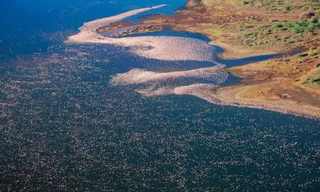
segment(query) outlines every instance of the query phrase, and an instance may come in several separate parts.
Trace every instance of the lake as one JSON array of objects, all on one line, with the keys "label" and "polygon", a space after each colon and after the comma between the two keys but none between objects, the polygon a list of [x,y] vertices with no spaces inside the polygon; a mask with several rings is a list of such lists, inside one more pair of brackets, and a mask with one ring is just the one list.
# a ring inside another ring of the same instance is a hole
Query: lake
[{"label": "lake", "polygon": [[[102,17],[109,16],[129,10],[163,3],[167,3],[168,7],[147,13],[174,14],[175,10],[183,8],[185,1],[179,0],[121,0],[95,0],[91,1],[77,0],[61,1],[5,0],[0,2],[0,23],[3,27],[0,34],[0,191],[260,191],[315,191],[319,190],[320,162],[320,121],[262,110],[232,107],[218,106],[191,96],[176,96],[144,97],[134,91],[136,85],[122,86],[114,86],[110,84],[112,76],[136,68],[143,68],[156,71],[180,70],[211,66],[209,62],[177,61],[162,61],[140,57],[129,52],[126,48],[107,45],[66,45],[62,42],[67,36],[76,32],[83,22]],[[179,33],[168,30],[153,35],[180,35],[206,40],[202,35],[183,32]],[[209,79],[188,79],[173,83],[178,85],[193,82],[213,82]],[[255,58],[251,60],[231,61],[220,61],[232,65],[256,61],[266,58]]]}]

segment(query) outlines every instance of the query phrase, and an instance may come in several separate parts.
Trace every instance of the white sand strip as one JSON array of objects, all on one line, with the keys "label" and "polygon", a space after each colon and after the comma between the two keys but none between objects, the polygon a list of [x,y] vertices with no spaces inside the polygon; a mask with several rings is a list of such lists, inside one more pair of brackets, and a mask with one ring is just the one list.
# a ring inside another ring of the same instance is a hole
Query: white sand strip
[{"label": "white sand strip", "polygon": [[80,29],[80,31],[89,30],[94,32],[101,27],[103,27],[115,22],[117,22],[127,18],[130,17],[137,15],[141,13],[157,9],[167,6],[166,4],[162,4],[160,5],[144,8],[136,9],[122,13],[118,15],[103,18],[88,22],[84,23],[84,24]]},{"label": "white sand strip", "polygon": [[110,82],[114,85],[120,85],[141,84],[151,82],[157,82],[162,81],[173,80],[179,78],[193,78],[197,77],[202,78],[207,78],[211,77],[219,72],[221,72],[224,66],[222,65],[217,65],[213,67],[195,69],[191,70],[184,71],[164,72],[156,72],[148,71],[141,69],[133,69],[128,72],[120,74],[115,75]]},{"label": "white sand strip", "polygon": [[144,89],[139,89],[135,91],[144,96],[151,97],[155,96],[172,95],[191,95],[196,96],[200,98],[204,99],[208,101],[216,103],[217,102],[214,102],[213,98],[208,98],[205,96],[207,95],[202,93],[203,91],[212,90],[216,88],[217,88],[217,86],[213,84],[202,84],[198,83],[200,84],[194,84],[185,86],[173,87],[163,87],[158,89],[154,89],[151,87]]},{"label": "white sand strip", "polygon": [[109,25],[112,23],[120,21],[124,19],[144,12],[163,7],[164,5],[160,5],[158,6],[132,10],[118,15],[95,20],[84,24],[80,29],[80,32],[69,37],[66,41],[66,43],[92,44],[110,44],[119,46],[130,47],[132,52],[140,56],[153,59],[172,61],[180,60],[185,61],[185,60],[198,61],[213,61],[215,58],[214,50],[207,42],[193,38],[169,36],[145,36],[135,37],[113,38],[100,35],[97,31],[98,28]]}]

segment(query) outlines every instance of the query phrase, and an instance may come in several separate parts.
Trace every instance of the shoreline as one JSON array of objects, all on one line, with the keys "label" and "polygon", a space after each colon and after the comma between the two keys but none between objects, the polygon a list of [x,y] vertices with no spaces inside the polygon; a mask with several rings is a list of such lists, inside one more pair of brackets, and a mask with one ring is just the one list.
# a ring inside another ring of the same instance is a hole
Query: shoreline
[{"label": "shoreline", "polygon": [[101,27],[108,26],[114,23],[119,22],[125,19],[145,12],[164,7],[165,5],[160,5],[151,7],[137,9],[125,12],[120,14],[91,21],[85,23],[79,28],[79,32],[73,35],[69,36],[65,43],[76,44],[110,44],[129,48],[132,53],[147,58],[168,61],[182,61],[186,60],[193,61],[202,61],[213,62],[216,56],[212,50],[212,47],[205,42],[205,41],[193,38],[168,36],[147,36],[127,37],[115,38],[101,35],[98,31]]},{"label": "shoreline", "polygon": [[[256,109],[261,109],[263,110],[277,112],[290,115],[293,115],[306,118],[315,119],[319,119],[320,115],[318,108],[309,106],[299,106],[299,108],[296,108],[297,103],[290,101],[281,100],[276,102],[272,101],[267,102],[264,100],[260,100],[246,99],[241,97],[241,87],[227,87],[223,88],[218,88],[213,92],[209,90],[208,96],[205,91],[198,94],[196,96],[206,100],[207,101],[218,105],[227,106],[240,107]],[[236,90],[239,89],[239,91]]]},{"label": "shoreline", "polygon": [[[320,96],[318,91],[302,85],[301,84],[297,85],[296,80],[290,80],[294,77],[284,77],[280,74],[277,78],[262,77],[266,80],[259,80],[259,75],[262,73],[268,73],[271,75],[260,75],[263,76],[272,76],[274,72],[264,66],[268,62],[259,62],[248,65],[232,67],[225,69],[228,71],[242,79],[240,83],[236,85],[215,88],[215,91],[211,91],[198,89],[197,93],[190,94],[210,102],[220,105],[222,105],[260,109],[301,116],[307,118],[316,119],[320,119]],[[212,40],[212,44],[224,48],[224,53],[223,51],[220,57],[230,59],[255,55],[263,53],[288,53],[288,57],[284,57],[284,61],[285,59],[292,57],[296,54],[290,54],[291,50],[290,49],[294,50],[296,48],[278,48],[274,50],[270,49],[247,49],[243,46],[236,46],[228,43],[228,34],[221,31],[219,35],[208,35],[207,29],[203,30],[200,26],[200,31],[194,27],[185,26],[177,24],[177,29],[185,28],[187,31],[198,32],[208,36]],[[275,59],[269,62],[271,66],[278,64],[281,65],[283,58],[278,59]],[[259,94],[252,94],[252,92],[266,92],[264,97],[259,96]],[[198,14],[198,12],[186,11],[186,15]],[[298,89],[295,87],[303,87],[296,92],[293,92]],[[309,98],[315,101],[313,103],[308,101]],[[282,82],[281,77],[286,80]],[[264,67],[260,69],[260,64]],[[261,83],[263,88],[259,87]],[[186,9],[194,9],[190,7]],[[269,89],[271,93],[267,93]],[[192,0],[188,0],[190,3]],[[199,6],[199,4],[193,6]],[[286,87],[287,84],[289,88]]]},{"label": "shoreline", "polygon": [[[193,85],[171,88],[164,87],[157,90],[135,90],[139,93],[146,96],[154,96],[170,94],[183,95],[192,95],[212,103],[220,105],[261,109],[311,118],[316,119],[320,118],[320,99],[318,102],[317,96],[312,95],[313,91],[302,89],[296,91],[296,86],[289,72],[287,77],[283,77],[281,73],[270,68],[281,62],[290,56],[266,62],[259,62],[224,69],[241,78],[240,84],[222,87],[214,87],[215,92],[203,85]],[[207,61],[212,60],[213,56],[195,54],[195,52],[207,51],[208,46],[199,45],[198,51],[194,51],[193,46],[197,45],[197,41],[186,41],[182,38],[169,47],[176,46],[177,49],[171,50],[169,55],[167,49],[168,43],[174,40],[167,37],[159,38],[149,36],[133,37],[112,38],[103,36],[98,34],[97,30],[111,23],[118,22],[125,18],[153,9],[160,8],[165,5],[163,5],[129,11],[115,16],[100,19],[85,23],[80,29],[79,33],[70,37],[66,42],[69,43],[94,43],[113,44],[123,46],[131,46],[154,47],[150,50],[146,49],[134,50],[135,54],[149,58],[164,60],[184,60]],[[207,30],[191,28],[186,23],[179,24],[179,17],[183,16],[185,10],[187,15],[192,17],[192,14],[197,13],[192,11],[198,5],[188,6],[192,0],[188,0],[186,8],[178,12],[175,16],[176,22],[166,24],[166,19],[172,18],[159,16],[150,20],[155,19],[155,21],[142,21],[141,24],[146,24],[160,26],[168,25],[173,27],[174,30],[181,30],[199,33],[205,35],[212,40],[209,44],[221,47],[225,50],[220,54],[223,59],[232,59],[245,56],[247,57],[270,53],[289,52],[290,48],[284,50],[280,47],[276,49],[248,49],[243,46],[237,45],[231,45],[228,41],[230,38],[227,33],[221,32],[218,39],[204,31]],[[137,82],[143,83],[148,81],[139,79]],[[160,44],[165,40],[169,40],[164,44]],[[140,43],[142,42],[148,42],[148,44]],[[184,54],[175,55],[180,52]],[[165,77],[165,73],[160,75]],[[307,99],[302,97],[307,95]],[[313,102],[307,100],[311,98]],[[161,49],[157,50],[158,46]]]},{"label": "shoreline", "polygon": [[263,110],[301,117],[318,120],[320,116],[320,111],[316,108],[305,106],[299,106],[302,107],[298,109],[293,107],[296,104],[292,102],[279,102],[273,104],[271,100],[269,103],[257,100],[246,100],[242,98],[237,96],[237,87],[234,88],[230,87],[219,87],[218,85],[206,84],[192,84],[192,85],[176,87],[163,87],[155,90],[143,89],[138,89],[135,91],[144,96],[151,97],[169,95],[186,95],[193,96],[206,101],[213,104],[221,106],[227,106],[243,108],[247,108]]}]

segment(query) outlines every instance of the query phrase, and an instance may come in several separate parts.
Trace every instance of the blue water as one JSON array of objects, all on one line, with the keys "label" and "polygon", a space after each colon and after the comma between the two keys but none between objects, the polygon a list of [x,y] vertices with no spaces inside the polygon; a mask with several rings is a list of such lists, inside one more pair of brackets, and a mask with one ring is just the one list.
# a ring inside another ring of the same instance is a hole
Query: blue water
[{"label": "blue water", "polygon": [[127,36],[131,37],[138,36],[152,35],[159,36],[171,36],[186,37],[190,37],[202,40],[208,42],[211,40],[206,36],[198,33],[195,33],[187,32],[183,31],[179,32],[175,31],[170,28],[166,28],[161,31],[151,32],[143,33],[139,33],[127,35]]},{"label": "blue water", "polygon": [[[280,57],[283,55],[281,54],[269,54],[254,56],[247,57],[234,59],[224,59],[219,56],[224,52],[224,49],[218,46],[212,46],[214,50],[214,51],[217,55],[217,58],[214,60],[217,62],[223,64],[227,67],[230,67],[243,65],[267,60],[274,58]],[[166,28],[160,31],[143,33],[139,33],[127,35],[127,37],[143,36],[147,35],[164,36],[171,36],[186,37],[198,39],[209,43],[212,40],[206,36],[202,34],[182,31],[175,31],[170,28]]]},{"label": "blue water", "polygon": [[173,14],[175,10],[183,7],[186,0],[177,0],[173,1],[167,0],[103,0],[100,1],[96,0],[91,1],[85,0],[47,0],[43,1],[27,0],[0,0],[0,11],[1,15],[0,20],[0,26],[2,26],[2,30],[0,32],[0,59],[3,58],[13,57],[19,55],[46,51],[50,46],[60,44],[69,32],[73,32],[86,21],[98,18],[117,14],[129,10],[149,6],[161,4],[168,4],[168,6],[164,8],[150,12],[144,15],[152,13]]},{"label": "blue water", "polygon": [[[1,0],[1,26],[5,24],[7,30],[1,30],[1,53],[3,60],[0,65],[0,191],[173,191],[318,191],[320,170],[320,139],[319,120],[315,120],[256,109],[215,106],[192,96],[169,96],[146,98],[134,92],[135,86],[117,87],[109,85],[112,75],[125,72],[134,68],[142,68],[157,71],[183,70],[209,66],[213,63],[187,61],[183,62],[166,62],[142,58],[128,53],[125,48],[109,46],[83,45],[63,45],[63,39],[69,34],[74,33],[83,22],[99,17],[115,14],[125,10],[167,2],[171,6],[158,11],[171,15],[175,9],[183,7],[183,1],[142,1],[75,0],[65,1]],[[241,64],[262,58],[253,58],[240,61],[224,61],[231,65]],[[199,34],[181,33],[180,35],[205,38]],[[202,81],[197,78],[188,81]]]}]

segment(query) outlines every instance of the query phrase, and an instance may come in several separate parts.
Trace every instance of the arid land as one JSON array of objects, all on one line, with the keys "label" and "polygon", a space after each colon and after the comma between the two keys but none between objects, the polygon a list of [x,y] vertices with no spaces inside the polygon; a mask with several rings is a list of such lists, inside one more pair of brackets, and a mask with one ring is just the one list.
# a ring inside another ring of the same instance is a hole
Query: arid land
[{"label": "arid land", "polygon": [[114,23],[111,27],[98,29],[99,32],[103,32],[115,30],[120,27],[131,27],[132,33],[160,30],[165,27],[170,27],[178,31],[190,31],[204,34],[210,38],[212,42],[225,50],[221,56],[225,58],[238,58],[253,55],[272,53],[283,53],[298,52],[294,54],[286,54],[282,57],[267,61],[228,68],[226,70],[242,78],[241,84],[224,87],[201,89],[201,93],[193,94],[206,99],[212,98],[222,104],[259,108],[311,117],[320,118],[320,112],[320,2],[313,0],[255,0],[229,0],[225,1],[219,0],[189,0],[186,7],[174,16],[164,16],[158,15],[147,18],[139,24],[121,23]]}]

